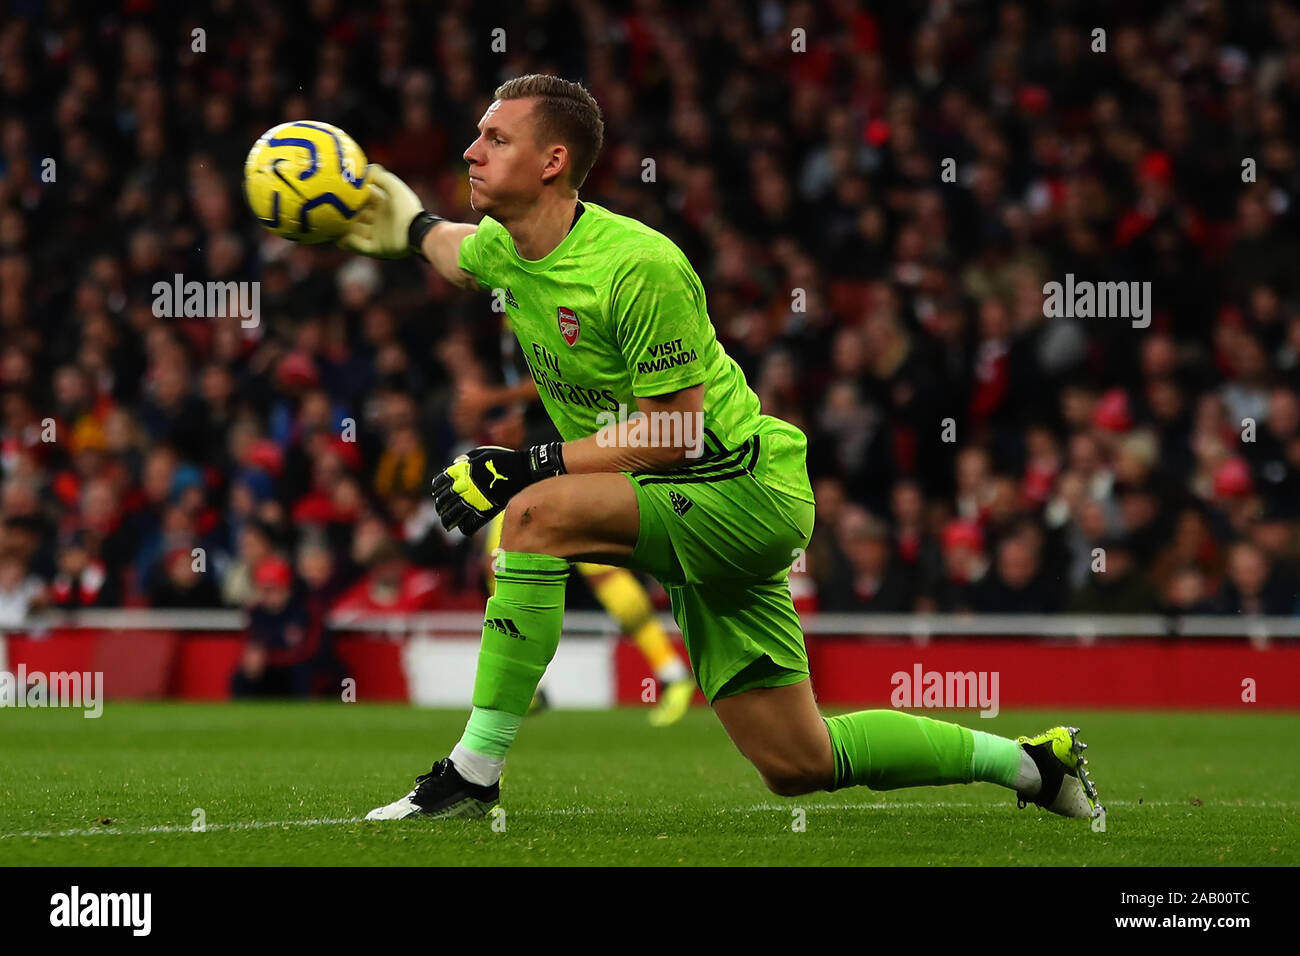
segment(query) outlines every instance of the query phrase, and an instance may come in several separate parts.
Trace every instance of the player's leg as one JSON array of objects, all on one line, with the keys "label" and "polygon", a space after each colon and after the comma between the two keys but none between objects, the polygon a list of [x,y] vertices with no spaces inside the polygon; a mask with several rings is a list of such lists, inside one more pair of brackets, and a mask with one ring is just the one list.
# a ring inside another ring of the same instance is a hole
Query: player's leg
[{"label": "player's leg", "polygon": [[695,693],[695,684],[689,672],[657,617],[650,597],[632,572],[624,568],[581,562],[576,567],[606,610],[619,624],[622,632],[631,638],[650,666],[661,691],[657,705],[649,714],[652,726],[666,727],[681,719],[687,712]]},{"label": "player's leg", "polygon": [[[734,741],[774,791],[788,795],[858,785],[879,789],[985,781],[996,782],[1059,813],[1090,816],[1096,796],[1082,769],[1078,742],[1067,728],[1055,728],[1039,738],[1012,740],[896,710],[870,710],[823,719],[817,712],[810,685],[801,625],[788,588],[788,564],[811,535],[813,504],[771,492],[748,475],[710,482],[635,479],[643,515],[638,560],[656,542],[672,551],[682,567],[681,583],[666,585],[700,686]],[[740,581],[745,569],[768,577]]]},{"label": "player's leg", "polygon": [[[603,607],[618,623],[622,632],[629,636],[644,656],[662,689],[658,704],[650,713],[650,722],[657,727],[669,726],[684,717],[694,696],[695,686],[688,670],[656,616],[649,595],[628,569],[580,561],[576,566]],[[482,529],[486,579],[490,596],[494,591],[494,571],[492,566],[499,552],[504,516],[503,511]],[[546,698],[540,685],[528,709],[530,715],[546,708]]]},{"label": "player's leg", "polygon": [[634,551],[638,526],[637,500],[626,477],[619,474],[564,475],[530,486],[513,499],[504,511],[500,548],[494,560],[495,591],[487,603],[470,719],[450,758],[470,782],[490,786],[499,778],[500,768],[539,683],[558,646],[563,620],[565,591],[572,558],[597,556],[624,559]]},{"label": "player's leg", "polygon": [[[499,554],[502,529],[504,522],[504,512],[497,515],[482,528],[479,534],[482,539],[485,583],[490,598],[495,592],[495,576],[494,565]],[[529,707],[527,715],[534,715],[548,708],[548,700],[543,686],[539,683]]]},{"label": "player's leg", "polygon": [[738,749],[755,765],[768,788],[784,797],[859,785],[875,790],[989,781],[1016,791],[1022,802],[1034,802],[1064,816],[1091,817],[1098,805],[1095,789],[1080,765],[1081,748],[1071,728],[1056,728],[1036,737],[1013,740],[969,729],[956,724],[892,710],[868,710],[824,719],[818,712],[809,680],[786,686],[758,687],[714,700],[713,707]]},{"label": "player's leg", "polygon": [[[679,621],[699,662],[697,669],[704,677],[704,690],[725,729],[774,793],[788,796],[858,784],[881,790],[907,786],[972,782],[973,736],[967,728],[893,710],[880,710],[826,719],[818,711],[811,686],[800,621],[789,594],[787,578],[780,574],[774,580],[725,589],[687,586],[673,591]],[[759,651],[740,667],[723,663],[735,657],[725,649],[744,642]],[[1017,768],[1016,743],[1008,741]]]},{"label": "player's leg", "polygon": [[715,700],[713,708],[736,747],[754,766],[769,789],[778,795],[791,796],[832,788],[834,781],[834,756],[830,739],[812,693],[810,681],[805,679],[791,685],[757,688]]},{"label": "player's leg", "polygon": [[624,564],[636,548],[639,526],[638,501],[629,478],[623,473],[564,474],[529,486],[511,499],[504,513],[501,547],[505,553],[513,552],[547,554],[569,560]]},{"label": "player's leg", "polygon": [[[686,585],[670,588],[675,611],[705,693],[730,736],[775,793],[788,796],[860,785],[877,790],[988,781],[1013,789],[1023,798],[1069,816],[1091,816],[1097,797],[1081,767],[1077,741],[1066,728],[1057,728],[1040,738],[1012,740],[947,722],[890,709],[874,709],[825,718],[818,713],[808,675],[800,622],[783,573],[770,580],[746,585]],[[744,648],[745,664],[736,666],[738,648]]]},{"label": "player's leg", "polygon": [[[728,686],[712,703],[715,712],[740,752],[753,763],[768,787],[776,794],[790,796],[860,784],[879,791],[914,786],[972,782],[973,732],[958,725],[890,710],[864,711],[835,718],[824,718],[819,711],[808,678],[785,686],[755,686],[731,694]],[[780,671],[768,662],[750,668],[752,678],[742,673],[732,685],[769,683]],[[1006,741],[1013,774],[1020,766],[1019,749],[1014,741]]]},{"label": "player's leg", "polygon": [[500,770],[539,683],[558,646],[563,621],[565,589],[572,559],[622,562],[634,552],[638,532],[637,499],[626,476],[619,474],[560,475],[526,488],[510,501],[504,513],[500,549],[494,564],[495,592],[487,602],[473,695],[473,708],[463,735],[447,759],[437,762],[406,797],[370,812],[368,819],[395,819],[420,813],[432,816],[483,816],[498,799]]}]

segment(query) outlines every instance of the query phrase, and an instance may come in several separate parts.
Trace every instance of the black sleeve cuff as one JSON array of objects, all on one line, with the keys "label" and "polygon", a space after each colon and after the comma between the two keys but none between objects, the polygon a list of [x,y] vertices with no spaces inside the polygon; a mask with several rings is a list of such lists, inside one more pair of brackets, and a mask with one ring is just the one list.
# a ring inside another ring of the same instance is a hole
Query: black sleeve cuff
[{"label": "black sleeve cuff", "polygon": [[408,243],[412,252],[427,260],[423,250],[423,241],[428,233],[438,222],[445,221],[443,217],[437,216],[426,211],[422,211],[413,218],[408,230]]},{"label": "black sleeve cuff", "polygon": [[562,453],[563,442],[558,441],[532,446],[528,451],[528,462],[530,475],[533,481],[566,473]]}]

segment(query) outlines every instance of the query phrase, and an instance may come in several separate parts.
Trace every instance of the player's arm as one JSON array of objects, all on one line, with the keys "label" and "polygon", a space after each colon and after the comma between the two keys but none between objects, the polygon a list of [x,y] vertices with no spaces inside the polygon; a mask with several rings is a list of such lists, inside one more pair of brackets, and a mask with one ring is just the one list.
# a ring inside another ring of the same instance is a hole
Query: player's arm
[{"label": "player's arm", "polygon": [[475,225],[448,221],[427,212],[416,194],[398,177],[377,164],[370,164],[369,171],[371,182],[371,197],[350,225],[347,233],[338,243],[343,249],[376,258],[404,258],[413,252],[423,257],[448,281],[462,288],[477,289],[480,284],[472,274],[460,268],[458,262],[461,243],[478,229]]},{"label": "player's arm", "polygon": [[562,459],[567,473],[668,471],[688,463],[701,453],[703,434],[703,403],[705,383],[652,397],[636,397],[638,409],[648,417],[639,424],[635,418],[611,424],[590,436],[562,444]]},{"label": "player's arm", "polygon": [[[519,449],[483,445],[457,457],[433,482],[434,504],[446,530],[458,529],[471,536],[503,508],[512,496],[536,481],[566,473],[673,470],[691,460],[702,446],[704,382],[669,393],[637,400],[639,410],[649,415],[670,415],[661,419],[657,439],[652,441],[634,420],[611,424],[595,434],[566,444],[558,441]],[[679,429],[671,426],[674,421],[681,423]]]},{"label": "player's arm", "polygon": [[[437,219],[422,237],[415,240],[420,242],[419,253],[447,280],[457,286],[468,289],[479,289],[479,283],[472,274],[460,268],[458,264],[460,247],[463,240],[477,231],[476,225]],[[420,228],[419,222],[413,222],[409,229],[413,233]],[[420,215],[431,215],[422,211]]]}]

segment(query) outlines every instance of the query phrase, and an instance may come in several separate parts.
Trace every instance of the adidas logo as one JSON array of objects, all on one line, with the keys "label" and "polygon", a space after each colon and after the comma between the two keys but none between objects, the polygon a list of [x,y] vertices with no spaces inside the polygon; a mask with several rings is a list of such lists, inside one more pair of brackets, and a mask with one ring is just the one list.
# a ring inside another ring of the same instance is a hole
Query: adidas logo
[{"label": "adidas logo", "polygon": [[504,299],[506,304],[513,307],[518,308],[518,304],[513,295],[511,289],[507,286],[505,290],[505,294]]},{"label": "adidas logo", "polygon": [[485,621],[485,626],[495,629],[511,637],[521,640],[526,640],[517,627],[512,619],[506,618],[487,618]]},{"label": "adidas logo", "polygon": [[679,517],[684,515],[693,505],[693,502],[676,492],[670,490],[669,495],[670,501],[675,512]]}]

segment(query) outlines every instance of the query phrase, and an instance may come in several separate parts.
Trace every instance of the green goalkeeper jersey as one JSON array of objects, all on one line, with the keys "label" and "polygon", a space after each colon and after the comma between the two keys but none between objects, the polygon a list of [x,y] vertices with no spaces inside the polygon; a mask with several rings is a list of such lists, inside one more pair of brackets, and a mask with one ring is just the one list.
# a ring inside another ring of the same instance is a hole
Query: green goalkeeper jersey
[{"label": "green goalkeeper jersey", "polygon": [[460,245],[459,266],[492,291],[498,305],[506,312],[547,412],[565,441],[587,437],[637,411],[636,396],[652,397],[704,383],[702,454],[709,457],[738,447],[757,433],[763,450],[754,475],[766,485],[808,501],[814,500],[806,469],[806,437],[796,426],[760,412],[760,402],[737,364],[722,349],[708,316],[702,284],[684,254],[670,239],[646,225],[586,201],[583,213],[559,245],[540,261],[520,258],[510,235],[500,223],[487,216]]}]

